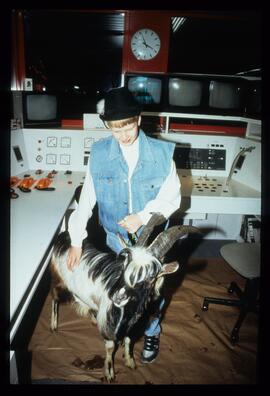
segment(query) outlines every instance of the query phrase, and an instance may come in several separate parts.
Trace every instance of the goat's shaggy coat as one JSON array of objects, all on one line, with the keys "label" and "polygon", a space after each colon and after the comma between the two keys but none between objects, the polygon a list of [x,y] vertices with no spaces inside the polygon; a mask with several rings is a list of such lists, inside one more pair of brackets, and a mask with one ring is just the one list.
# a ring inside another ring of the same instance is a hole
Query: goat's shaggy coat
[{"label": "goat's shaggy coat", "polygon": [[144,314],[148,308],[159,296],[161,287],[164,279],[164,275],[175,272],[178,268],[177,262],[162,265],[162,258],[178,238],[184,233],[198,231],[193,227],[173,227],[167,231],[163,231],[148,248],[143,246],[154,226],[164,220],[163,216],[155,214],[137,242],[136,246],[124,248],[118,256],[114,253],[104,253],[96,250],[86,239],[83,244],[81,260],[72,272],[67,267],[67,257],[71,242],[68,232],[64,232],[59,235],[55,244],[51,261],[52,281],[52,294],[53,298],[52,307],[51,330],[57,330],[57,313],[59,300],[63,290],[68,290],[74,299],[77,312],[81,315],[90,316],[97,325],[101,334],[105,341],[106,354],[105,365],[105,376],[109,382],[114,378],[114,371],[112,355],[116,344],[123,339],[125,343],[125,362],[128,367],[135,368],[135,363],[130,350],[130,332],[133,327]]}]

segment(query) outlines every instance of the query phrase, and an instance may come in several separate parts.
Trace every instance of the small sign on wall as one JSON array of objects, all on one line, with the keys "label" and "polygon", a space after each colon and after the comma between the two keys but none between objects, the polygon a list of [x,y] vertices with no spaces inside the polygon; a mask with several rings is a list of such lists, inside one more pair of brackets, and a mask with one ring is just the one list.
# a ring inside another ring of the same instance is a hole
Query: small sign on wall
[{"label": "small sign on wall", "polygon": [[84,130],[98,129],[102,130],[106,130],[106,128],[102,120],[100,119],[99,114],[94,113],[91,113],[87,114],[83,114],[83,126]]},{"label": "small sign on wall", "polygon": [[31,78],[25,78],[24,81],[24,90],[27,91],[33,91],[33,79]]}]

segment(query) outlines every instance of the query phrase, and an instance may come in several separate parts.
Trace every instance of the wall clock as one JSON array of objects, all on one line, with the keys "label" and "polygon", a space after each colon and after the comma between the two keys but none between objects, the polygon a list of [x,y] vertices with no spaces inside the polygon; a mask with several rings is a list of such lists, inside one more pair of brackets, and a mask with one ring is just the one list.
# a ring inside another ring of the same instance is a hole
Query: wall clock
[{"label": "wall clock", "polygon": [[131,39],[130,43],[132,52],[136,59],[141,60],[150,60],[154,58],[160,51],[161,43],[159,36],[156,32],[150,29],[144,28],[146,29],[141,29],[134,33]]}]

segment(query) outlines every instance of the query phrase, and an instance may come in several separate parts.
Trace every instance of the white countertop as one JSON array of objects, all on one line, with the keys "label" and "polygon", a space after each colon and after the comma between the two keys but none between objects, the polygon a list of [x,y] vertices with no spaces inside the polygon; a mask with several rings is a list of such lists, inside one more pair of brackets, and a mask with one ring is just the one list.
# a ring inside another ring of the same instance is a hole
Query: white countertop
[{"label": "white countertop", "polygon": [[210,176],[206,177],[202,176],[181,175],[179,171],[178,173],[181,183],[181,211],[188,213],[209,213],[232,214],[246,214],[261,215],[261,193],[258,191],[232,179],[231,180],[228,186],[226,186],[227,177],[220,177]]},{"label": "white countertop", "polygon": [[[55,191],[41,191],[34,189],[35,183],[31,188],[31,193],[26,193],[22,192],[15,186],[14,191],[20,195],[17,199],[11,199],[10,218],[10,318],[12,319],[19,305],[25,298],[26,291],[32,295],[37,285],[32,285],[30,292],[28,289],[30,284],[36,276],[36,272],[41,270],[40,266],[55,234],[60,224],[67,209],[72,201],[75,189],[84,179],[85,172],[74,172],[70,175],[66,175],[61,171],[56,174],[50,187],[55,187]],[[47,176],[46,172],[40,175],[36,175],[34,171],[29,170],[23,174],[16,176],[22,179],[24,174],[29,174],[36,180],[40,179]],[[20,311],[24,311],[27,307],[20,307]],[[67,181],[72,181],[71,185]]]}]

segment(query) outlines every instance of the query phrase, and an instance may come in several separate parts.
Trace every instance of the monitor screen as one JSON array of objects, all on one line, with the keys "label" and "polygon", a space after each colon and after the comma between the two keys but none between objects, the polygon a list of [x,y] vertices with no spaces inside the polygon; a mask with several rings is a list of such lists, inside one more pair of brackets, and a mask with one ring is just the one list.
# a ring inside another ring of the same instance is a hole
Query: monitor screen
[{"label": "monitor screen", "polygon": [[191,107],[196,106],[200,106],[202,97],[203,85],[201,81],[192,80],[180,78],[170,78],[168,87],[169,91],[169,105],[178,106]]},{"label": "monitor screen", "polygon": [[23,117],[24,127],[55,127],[60,126],[58,95],[50,93],[23,92]]},{"label": "monitor screen", "polygon": [[133,76],[128,79],[127,85],[128,89],[132,92],[135,98],[139,103],[143,105],[160,104],[161,100],[162,90],[162,79],[158,78],[146,76]]},{"label": "monitor screen", "polygon": [[234,109],[236,110],[240,108],[240,101],[241,89],[240,84],[234,82],[224,81],[219,81],[211,80],[209,84],[209,108],[228,109]]},{"label": "monitor screen", "polygon": [[27,113],[27,119],[30,121],[48,121],[56,119],[57,115],[57,98],[53,95],[45,94],[47,95],[41,94],[34,95],[27,95],[26,101]]}]

